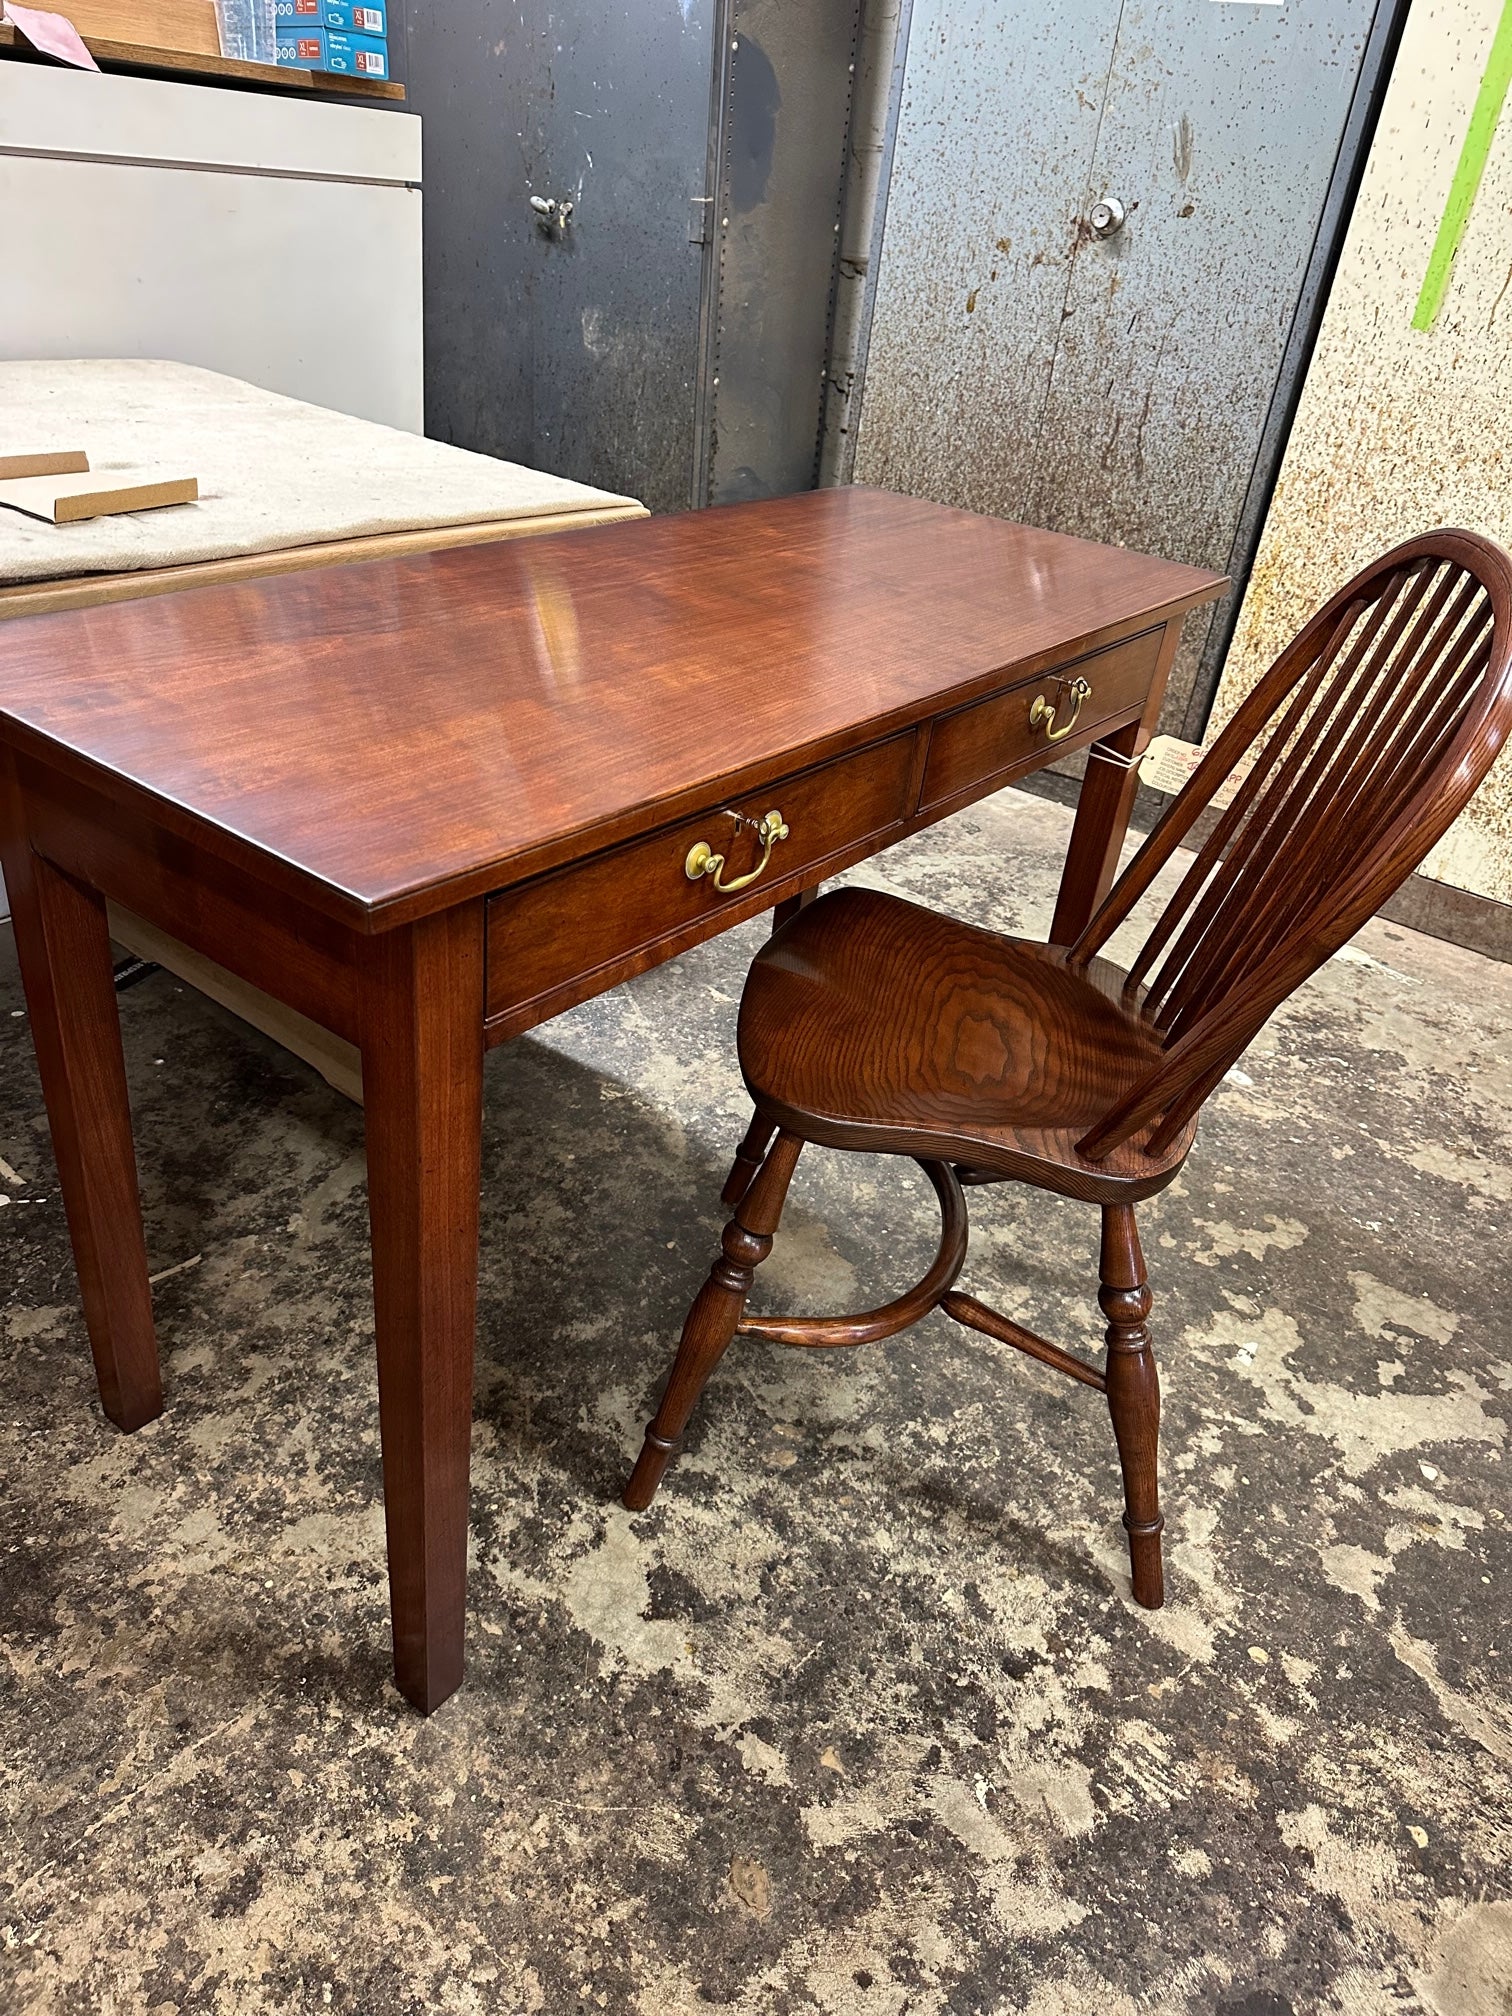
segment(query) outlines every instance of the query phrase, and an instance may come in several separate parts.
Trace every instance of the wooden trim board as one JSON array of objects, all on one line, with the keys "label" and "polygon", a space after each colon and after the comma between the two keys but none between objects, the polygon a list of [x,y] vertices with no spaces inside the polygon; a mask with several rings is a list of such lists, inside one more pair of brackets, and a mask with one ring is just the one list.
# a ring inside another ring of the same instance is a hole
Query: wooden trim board
[{"label": "wooden trim board", "polygon": [[73,524],[99,517],[167,507],[198,501],[198,480],[192,475],[162,476],[145,469],[117,469],[110,472],[49,474],[12,477],[0,482],[0,506],[55,525]]},{"label": "wooden trim board", "polygon": [[363,1099],[360,1052],[357,1047],[143,919],[111,902],[107,906],[110,936],[130,952],[169,971],[315,1068],[335,1090],[360,1105]]},{"label": "wooden trim board", "polygon": [[40,450],[0,455],[0,480],[13,480],[26,478],[89,473],[88,455],[82,450]]},{"label": "wooden trim board", "polygon": [[366,560],[387,558],[602,524],[650,515],[640,504],[616,504],[590,510],[521,517],[366,536],[169,567],[0,586],[0,618],[47,613],[163,594],[194,587],[224,584],[271,574]]},{"label": "wooden trim board", "polygon": [[86,43],[96,38],[133,46],[220,58],[221,50],[214,0],[65,0],[63,11]]},{"label": "wooden trim board", "polygon": [[[255,84],[268,88],[403,102],[406,89],[400,82],[246,62],[235,59],[128,43],[85,35],[82,40],[101,67],[187,75]],[[25,60],[34,54],[12,24],[0,21],[0,55],[11,53]]]}]

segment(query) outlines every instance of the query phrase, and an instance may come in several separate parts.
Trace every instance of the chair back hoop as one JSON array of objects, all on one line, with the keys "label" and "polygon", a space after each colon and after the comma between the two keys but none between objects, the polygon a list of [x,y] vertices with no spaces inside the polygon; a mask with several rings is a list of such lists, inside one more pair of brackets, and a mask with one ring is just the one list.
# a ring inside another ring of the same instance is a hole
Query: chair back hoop
[{"label": "chair back hoop", "polygon": [[1083,1137],[1077,1148],[1090,1161],[1150,1129],[1142,1145],[1152,1154],[1165,1152],[1280,1003],[1344,943],[1421,862],[1474,795],[1512,727],[1512,560],[1493,540],[1470,532],[1442,529],[1397,546],[1349,582],[1304,626],[1238,708],[1067,954],[1071,967],[1084,966],[1125,920],[1225,785],[1234,786],[1129,969],[1124,998],[1162,1038],[1162,1060]]}]

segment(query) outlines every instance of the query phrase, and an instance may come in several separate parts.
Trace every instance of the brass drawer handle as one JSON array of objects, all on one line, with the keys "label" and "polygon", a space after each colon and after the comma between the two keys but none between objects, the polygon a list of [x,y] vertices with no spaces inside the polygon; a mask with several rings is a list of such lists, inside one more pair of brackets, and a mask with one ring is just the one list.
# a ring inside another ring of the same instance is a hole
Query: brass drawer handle
[{"label": "brass drawer handle", "polygon": [[1054,701],[1049,700],[1042,694],[1033,701],[1029,715],[1029,725],[1033,728],[1044,725],[1045,739],[1050,742],[1058,742],[1070,734],[1076,725],[1084,701],[1091,696],[1091,684],[1083,677],[1079,676],[1070,682],[1061,681],[1057,683],[1063,691],[1068,683],[1072,699],[1071,713],[1062,727],[1052,726],[1059,707],[1060,693]]},{"label": "brass drawer handle", "polygon": [[726,858],[724,854],[715,852],[706,841],[696,841],[685,859],[685,874],[689,880],[696,881],[705,877],[710,878],[718,892],[726,894],[735,893],[755,883],[767,868],[775,842],[788,838],[789,828],[778,809],[769,811],[757,822],[731,810],[726,813],[737,825],[751,827],[764,847],[761,859],[752,871],[727,883],[720,879]]}]

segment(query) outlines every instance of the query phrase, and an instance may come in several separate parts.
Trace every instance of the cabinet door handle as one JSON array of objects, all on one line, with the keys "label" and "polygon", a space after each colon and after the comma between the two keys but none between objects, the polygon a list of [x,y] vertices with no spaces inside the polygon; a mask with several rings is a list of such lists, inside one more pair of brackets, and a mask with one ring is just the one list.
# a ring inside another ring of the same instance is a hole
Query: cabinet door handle
[{"label": "cabinet door handle", "polygon": [[771,809],[757,822],[733,812],[728,814],[738,825],[752,826],[763,847],[761,858],[753,871],[727,882],[720,878],[727,861],[725,855],[712,849],[707,841],[700,840],[693,845],[685,860],[685,875],[692,881],[707,877],[712,880],[716,890],[724,894],[736,893],[754,884],[762,875],[768,866],[775,843],[788,837],[789,829],[779,810]]},{"label": "cabinet door handle", "polygon": [[1057,682],[1062,691],[1068,686],[1072,699],[1071,710],[1063,725],[1053,726],[1060,702],[1060,692],[1054,700],[1049,700],[1042,694],[1036,697],[1030,709],[1029,722],[1031,729],[1043,725],[1046,741],[1057,742],[1069,735],[1076,725],[1084,702],[1091,697],[1092,687],[1085,678],[1079,676],[1070,682]]}]

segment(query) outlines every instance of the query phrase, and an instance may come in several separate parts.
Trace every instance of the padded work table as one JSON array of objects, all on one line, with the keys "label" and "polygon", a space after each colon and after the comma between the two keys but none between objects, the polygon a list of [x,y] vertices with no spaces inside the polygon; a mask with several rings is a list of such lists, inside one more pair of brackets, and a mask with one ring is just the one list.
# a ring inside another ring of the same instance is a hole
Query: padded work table
[{"label": "padded work table", "polygon": [[199,478],[198,503],[53,527],[0,507],[0,618],[176,591],[184,587],[644,516],[636,500],[273,393],[223,374],[167,360],[0,360],[0,438],[7,450],[84,449],[95,472],[137,464]]},{"label": "padded work table", "polygon": [[1077,934],[1110,879],[1184,613],[1221,592],[1218,576],[869,490],[830,490],[757,504],[271,578],[0,624],[0,758],[4,763],[3,862],[102,1402],[123,1429],[155,1417],[162,1401],[109,948],[107,898],[359,1047],[365,1097],[382,1448],[397,1685],[428,1712],[462,1677],[484,1048],[768,907],[796,903],[821,880],[1074,747],[1094,744],[1055,915],[1058,942]]}]

